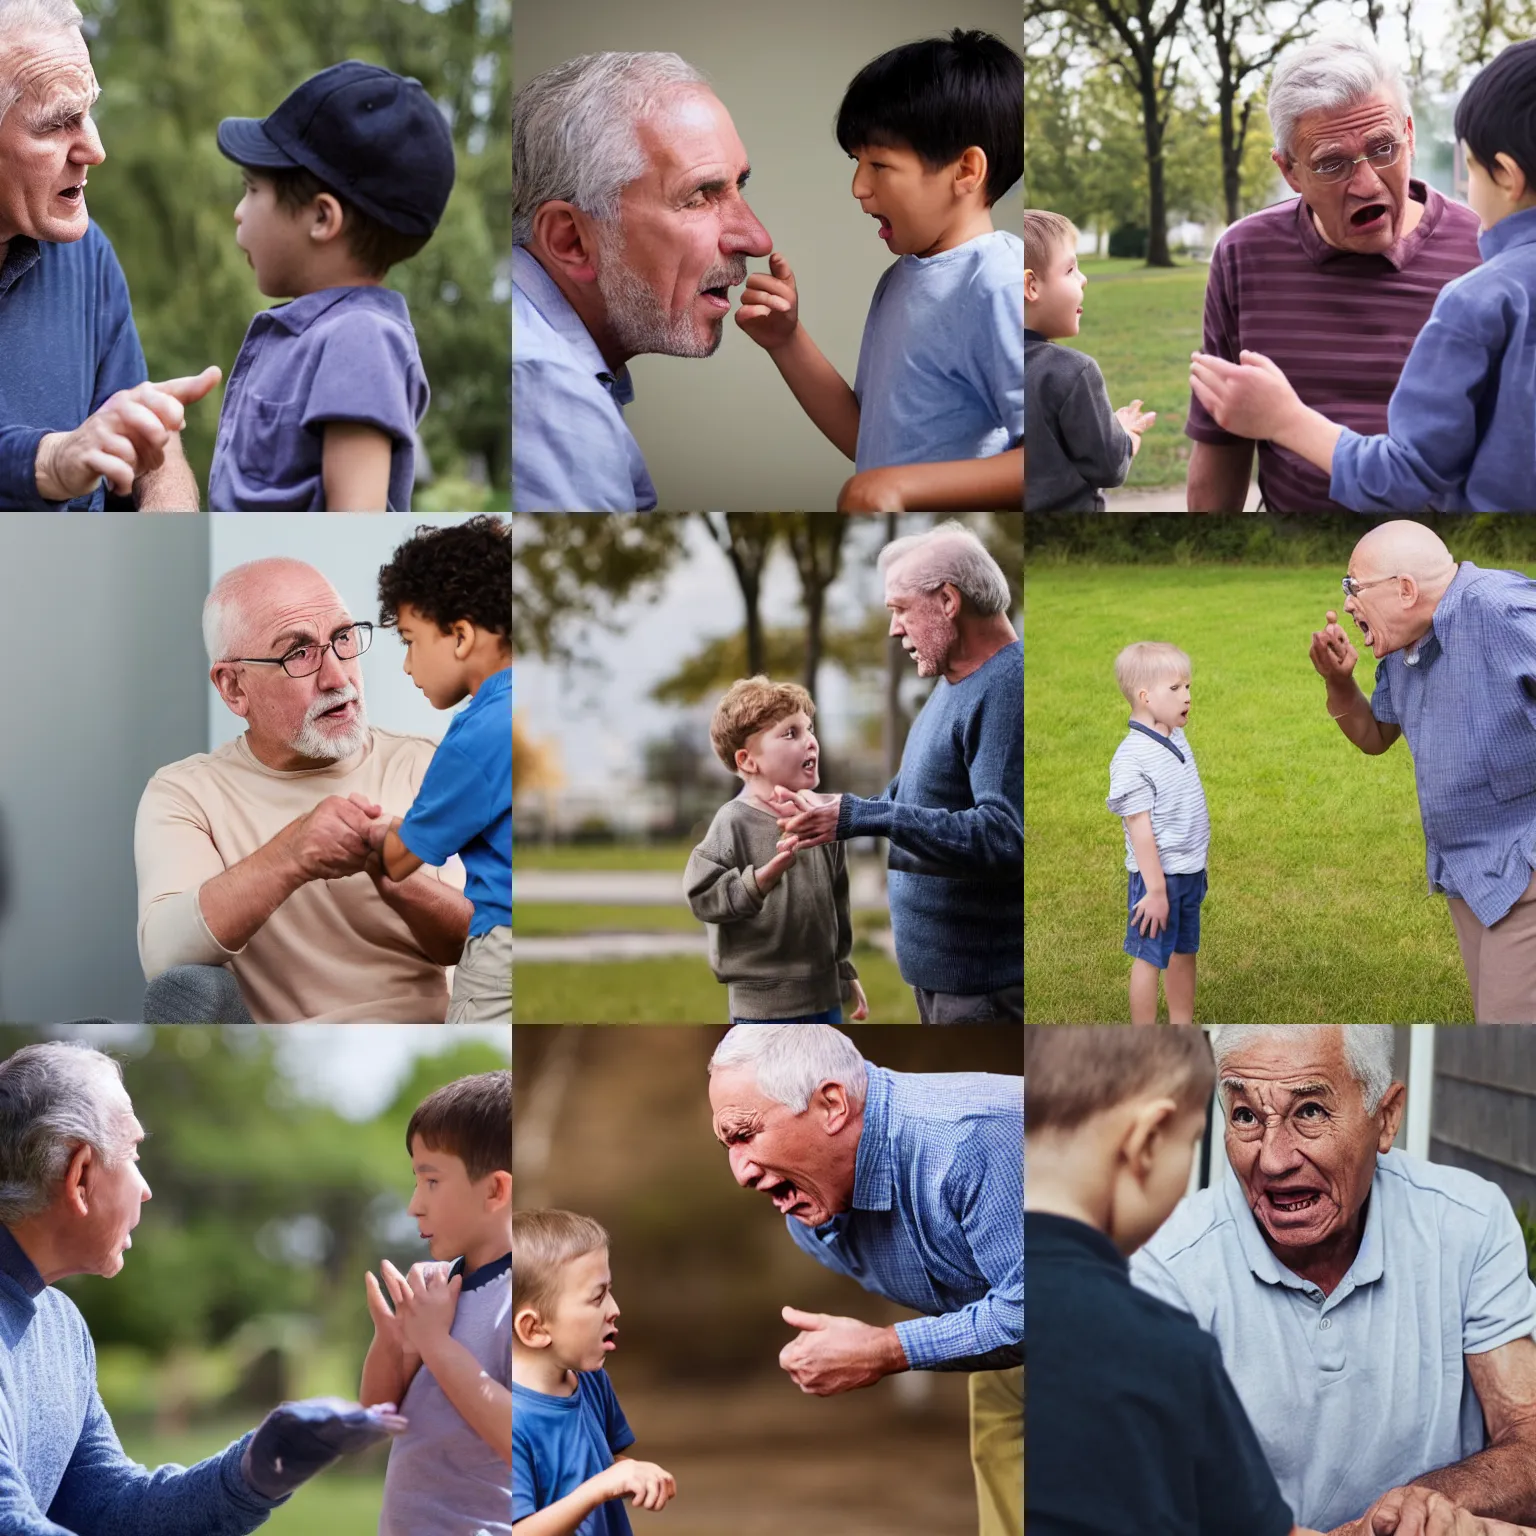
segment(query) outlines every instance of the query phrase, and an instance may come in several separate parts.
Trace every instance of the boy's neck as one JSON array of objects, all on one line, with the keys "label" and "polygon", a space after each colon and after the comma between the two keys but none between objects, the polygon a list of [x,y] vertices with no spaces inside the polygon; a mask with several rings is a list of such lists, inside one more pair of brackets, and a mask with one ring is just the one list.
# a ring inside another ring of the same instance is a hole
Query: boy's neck
[{"label": "boy's neck", "polygon": [[917,254],[918,259],[926,259],[953,250],[970,241],[995,232],[989,208],[984,205],[978,209],[967,209],[958,216],[956,221],[933,246]]},{"label": "boy's neck", "polygon": [[578,1389],[575,1372],[551,1357],[550,1350],[530,1350],[513,1338],[512,1378],[514,1383],[527,1389],[553,1397],[570,1398]]},{"label": "boy's neck", "polygon": [[350,263],[345,266],[328,266],[306,275],[303,281],[294,285],[294,291],[286,297],[291,301],[319,292],[334,289],[377,287],[383,285],[384,278],[372,275],[355,268]]},{"label": "boy's neck", "polygon": [[464,679],[469,695],[474,696],[488,679],[510,668],[512,660],[510,646],[481,658],[472,655],[466,663]]},{"label": "boy's neck", "polygon": [[1140,706],[1135,706],[1131,712],[1131,719],[1165,737],[1171,737],[1171,727],[1160,723],[1156,721],[1150,710]]},{"label": "boy's neck", "polygon": [[743,786],[738,797],[748,800],[769,814],[776,814],[770,804],[775,786],[764,774],[743,775]]},{"label": "boy's neck", "polygon": [[1033,323],[1029,312],[1030,307],[1026,301],[1025,310],[1025,329],[1041,337],[1046,341],[1053,344],[1059,343],[1063,338],[1050,335],[1037,323]]}]

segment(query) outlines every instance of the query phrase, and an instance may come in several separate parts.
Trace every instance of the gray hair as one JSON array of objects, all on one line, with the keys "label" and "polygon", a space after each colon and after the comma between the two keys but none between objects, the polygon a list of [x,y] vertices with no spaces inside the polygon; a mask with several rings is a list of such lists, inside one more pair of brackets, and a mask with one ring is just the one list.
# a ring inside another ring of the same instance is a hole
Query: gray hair
[{"label": "gray hair", "polygon": [[124,1120],[131,1111],[118,1061],[80,1042],[49,1042],[23,1047],[0,1064],[0,1224],[10,1224],[43,1211],[51,1202],[74,1154],[85,1144],[111,1165],[132,1154],[133,1142]]},{"label": "gray hair", "polygon": [[1005,575],[977,535],[960,521],[951,518],[924,533],[899,538],[886,545],[877,556],[877,566],[883,573],[912,554],[918,557],[901,582],[906,591],[934,592],[947,583],[954,586],[973,610],[985,615],[1005,614],[1011,605],[1008,585]]},{"label": "gray hair", "polygon": [[1211,1037],[1218,1078],[1223,1077],[1225,1060],[1235,1051],[1259,1038],[1294,1037],[1299,1030],[1341,1029],[1346,1063],[1360,1087],[1366,1113],[1374,1116],[1393,1080],[1394,1034],[1392,1025],[1229,1025],[1215,1027]]},{"label": "gray hair", "polygon": [[821,1024],[745,1024],[734,1026],[719,1043],[708,1065],[709,1074],[738,1067],[751,1067],[759,1090],[797,1115],[805,1111],[816,1088],[826,1081],[842,1084],[855,1108],[864,1105],[868,1082],[867,1065],[852,1041],[832,1026]]},{"label": "gray hair", "polygon": [[1289,160],[1297,124],[1310,112],[1339,110],[1383,91],[1389,95],[1406,118],[1411,107],[1401,73],[1367,35],[1336,34],[1319,37],[1287,52],[1276,66],[1267,92],[1266,106],[1278,151]]},{"label": "gray hair", "polygon": [[28,39],[82,26],[83,15],[73,0],[0,0],[0,124],[25,92],[14,72],[11,56],[19,43]]},{"label": "gray hair", "polygon": [[527,245],[532,239],[534,215],[541,204],[555,199],[570,202],[593,218],[605,222],[617,216],[622,188],[645,172],[648,162],[635,130],[669,96],[669,88],[706,83],[704,75],[674,52],[609,52],[582,55],[539,73],[514,94],[512,114],[513,174],[512,232],[514,245]]}]

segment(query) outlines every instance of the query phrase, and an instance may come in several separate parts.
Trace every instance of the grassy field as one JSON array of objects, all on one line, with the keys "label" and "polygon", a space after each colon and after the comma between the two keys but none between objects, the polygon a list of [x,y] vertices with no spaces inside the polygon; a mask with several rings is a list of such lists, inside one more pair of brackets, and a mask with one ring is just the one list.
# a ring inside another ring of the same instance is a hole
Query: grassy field
[{"label": "grassy field", "polygon": [[[1471,1022],[1470,1000],[1445,900],[1427,893],[1422,829],[1406,742],[1375,759],[1356,752],[1325,715],[1323,686],[1307,659],[1308,639],[1339,591],[1336,569],[1080,566],[1034,569],[1027,580],[1025,632],[1026,1017],[1032,1022],[1113,1022],[1127,1017],[1123,825],[1105,809],[1109,761],[1124,732],[1127,709],[1113,682],[1112,659],[1123,645],[1137,639],[1171,639],[1193,657],[1193,704],[1189,729],[1211,812],[1210,891],[1203,909],[1196,1019],[1202,1022]],[[1367,651],[1354,676],[1369,694],[1374,667]]]},{"label": "grassy field", "polygon": [[[519,902],[514,913],[515,932],[526,937],[544,937],[583,933],[704,932],[703,926],[685,905],[670,906]],[[866,914],[856,909],[852,915],[856,942],[875,927],[883,929],[889,927],[888,912],[883,908]]]},{"label": "grassy field", "polygon": [[1089,278],[1080,334],[1071,344],[1092,355],[1103,371],[1113,407],[1120,408],[1139,396],[1148,410],[1158,411],[1158,420],[1144,438],[1125,485],[1129,487],[1160,487],[1184,483],[1191,441],[1183,433],[1189,402],[1189,356],[1200,345],[1207,266],[1202,263],[1181,264],[1171,269],[1150,269],[1137,260],[1086,258],[1080,265]]},{"label": "grassy field", "polygon": [[514,850],[514,875],[517,870],[560,871],[667,871],[681,874],[694,845],[692,839],[650,844],[607,843],[547,846],[527,841],[517,841]]}]

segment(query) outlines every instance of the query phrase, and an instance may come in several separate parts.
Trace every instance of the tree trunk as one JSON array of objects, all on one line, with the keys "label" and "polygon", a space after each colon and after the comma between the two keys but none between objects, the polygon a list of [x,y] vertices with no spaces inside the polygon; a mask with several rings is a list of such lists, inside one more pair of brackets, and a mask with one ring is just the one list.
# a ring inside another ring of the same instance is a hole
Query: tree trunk
[{"label": "tree trunk", "polygon": [[723,521],[717,521],[715,514],[701,513],[715,540],[730,562],[743,600],[748,675],[758,675],[766,670],[763,628],[760,613],[761,578],[778,531],[779,518],[774,514],[750,513],[722,513]]},{"label": "tree trunk", "polygon": [[847,517],[837,514],[794,514],[787,517],[781,515],[801,582],[806,618],[804,685],[814,700],[823,648],[823,624],[826,589],[837,576],[840,566],[841,549],[848,525]]},{"label": "tree trunk", "polygon": [[1165,175],[1163,149],[1163,125],[1159,116],[1158,94],[1152,59],[1143,60],[1139,73],[1149,184],[1147,265],[1151,267],[1169,267],[1173,265],[1168,242]]}]

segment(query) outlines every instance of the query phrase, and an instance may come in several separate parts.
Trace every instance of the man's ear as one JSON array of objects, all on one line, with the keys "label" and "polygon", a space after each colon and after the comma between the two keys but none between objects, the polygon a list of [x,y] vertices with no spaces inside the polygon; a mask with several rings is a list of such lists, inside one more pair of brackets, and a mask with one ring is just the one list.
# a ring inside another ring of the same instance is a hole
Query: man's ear
[{"label": "man's ear", "polygon": [[320,192],[314,201],[309,234],[312,241],[323,245],[328,243],[341,234],[345,221],[345,215],[338,198],[327,192]]},{"label": "man's ear", "polygon": [[1382,1125],[1378,1140],[1378,1150],[1383,1153],[1389,1150],[1395,1140],[1402,1121],[1406,1105],[1406,1086],[1401,1082],[1392,1082],[1378,1107],[1378,1115],[1382,1116]]},{"label": "man's ear", "polygon": [[560,200],[552,200],[541,204],[535,212],[533,222],[533,240],[541,254],[548,257],[561,274],[573,283],[588,284],[596,282],[597,239],[595,222],[586,213],[571,203]]},{"label": "man's ear", "polygon": [[846,1090],[841,1084],[830,1080],[821,1084],[816,1091],[816,1098],[825,1113],[825,1128],[829,1134],[836,1134],[850,1121],[852,1111]]},{"label": "man's ear", "polygon": [[939,589],[939,595],[942,611],[946,619],[953,620],[958,617],[963,605],[963,599],[957,587],[946,581]]},{"label": "man's ear", "polygon": [[1303,194],[1303,189],[1293,174],[1293,163],[1289,157],[1281,153],[1278,149],[1273,149],[1270,157],[1281,173],[1288,186],[1295,192]]},{"label": "man's ear", "polygon": [[83,1143],[72,1156],[66,1170],[63,1189],[66,1206],[76,1214],[83,1217],[89,1215],[90,1201],[87,1187],[95,1173],[96,1156],[93,1147]]},{"label": "man's ear", "polygon": [[954,163],[953,189],[958,196],[967,196],[985,187],[989,166],[985,151],[979,146],[972,145],[966,148]]},{"label": "man's ear", "polygon": [[244,688],[243,677],[233,662],[218,662],[210,670],[210,679],[227,707],[240,718],[247,718],[250,708],[249,698]]}]

